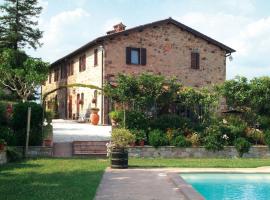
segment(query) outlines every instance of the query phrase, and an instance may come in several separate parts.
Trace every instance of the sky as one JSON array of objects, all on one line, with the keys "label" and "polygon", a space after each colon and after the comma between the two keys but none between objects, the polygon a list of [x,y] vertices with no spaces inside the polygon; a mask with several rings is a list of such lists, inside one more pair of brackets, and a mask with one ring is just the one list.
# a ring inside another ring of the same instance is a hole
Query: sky
[{"label": "sky", "polygon": [[231,79],[238,75],[250,78],[270,75],[270,62],[268,56],[270,57],[270,0],[40,0],[43,10],[39,20],[39,27],[44,32],[42,40],[43,46],[35,51],[30,49],[26,51],[31,55],[36,57],[40,57],[45,61],[52,62],[62,57],[97,37],[104,35],[106,31],[111,30],[113,25],[122,21],[129,28],[151,22],[171,17],[186,25],[199,31],[235,49],[237,52],[232,54],[232,61],[227,60],[227,79]]}]

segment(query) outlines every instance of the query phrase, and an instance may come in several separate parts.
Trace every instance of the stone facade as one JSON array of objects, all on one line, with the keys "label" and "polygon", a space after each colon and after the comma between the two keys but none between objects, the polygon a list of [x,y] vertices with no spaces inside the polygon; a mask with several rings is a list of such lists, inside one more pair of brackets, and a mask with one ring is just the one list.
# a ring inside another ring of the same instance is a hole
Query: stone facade
[{"label": "stone facade", "polygon": [[[142,147],[130,147],[129,150],[129,157],[150,158],[155,158],[159,157],[166,158],[234,158],[238,157],[238,154],[235,148],[229,146],[224,148],[224,150],[220,151],[213,152],[209,151],[202,147],[184,148],[180,148],[172,146],[168,146],[157,148],[156,148],[149,146],[146,146]],[[250,149],[249,153],[243,155],[245,156],[242,157],[249,158],[270,158],[270,152],[268,147],[266,146],[254,146]]]},{"label": "stone facade", "polygon": [[[165,24],[157,27],[148,28],[140,32],[133,32],[127,35],[121,35],[111,40],[106,41],[104,45],[106,54],[105,59],[105,76],[109,77],[117,75],[118,73],[133,74],[139,74],[145,72],[160,74],[169,77],[175,77],[186,86],[192,86],[199,87],[208,86],[212,84],[218,84],[224,82],[226,75],[226,51],[204,40],[178,28],[172,24]],[[147,59],[146,65],[126,65],[126,47],[146,48],[146,61]],[[196,49],[200,54],[200,69],[191,69],[191,52]]]},{"label": "stone facade", "polygon": [[[131,31],[127,30],[119,33],[114,33],[97,39],[52,64],[52,72],[51,70],[52,79],[51,83],[47,82],[42,88],[43,94],[61,85],[76,83],[92,84],[101,87],[107,81],[113,81],[118,73],[131,74],[136,75],[145,72],[163,75],[167,77],[175,77],[186,86],[201,87],[209,86],[222,83],[226,78],[226,55],[235,51],[194,30],[189,30],[177,26],[171,18],[163,23],[157,22],[146,25]],[[59,90],[53,94],[49,95],[46,101],[54,100],[57,94],[58,113],[60,118],[77,118],[80,114],[84,115],[89,112],[89,108],[93,107],[92,100],[94,96],[94,90],[83,88],[69,88],[67,89]],[[126,64],[126,47],[139,48],[144,48],[146,51],[146,65],[140,65]],[[63,64],[66,68],[72,60],[74,63],[74,75],[61,79],[59,74],[59,81],[54,82],[54,68],[60,68]],[[108,102],[100,93],[97,98],[97,107],[101,109],[100,113],[106,124],[108,121],[108,115],[109,109]],[[195,51],[200,54],[199,62],[200,64],[199,69],[195,69],[191,68],[191,53]],[[79,73],[79,57],[86,54],[86,70]],[[78,95],[84,94],[84,104],[78,104]],[[97,51],[98,60],[97,65],[94,64],[94,51]],[[102,48],[98,48],[101,44]]]},{"label": "stone facade", "polygon": [[7,163],[7,158],[6,151],[1,151],[0,154],[0,165]]}]

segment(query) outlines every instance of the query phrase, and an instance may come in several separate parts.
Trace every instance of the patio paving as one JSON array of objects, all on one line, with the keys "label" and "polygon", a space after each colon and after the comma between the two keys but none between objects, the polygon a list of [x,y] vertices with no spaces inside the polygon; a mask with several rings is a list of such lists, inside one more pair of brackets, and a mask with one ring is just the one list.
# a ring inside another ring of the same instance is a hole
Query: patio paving
[{"label": "patio paving", "polygon": [[53,120],[53,142],[56,143],[66,143],[76,141],[105,141],[110,140],[112,128],[111,126],[104,126],[100,125],[96,126],[92,125],[89,123],[79,123],[75,121],[70,120],[56,119],[58,120]]},{"label": "patio paving", "polygon": [[135,169],[113,170],[108,168],[104,174],[96,195],[95,200],[186,200],[186,199],[176,186],[170,179],[168,175],[160,170],[147,170]]}]

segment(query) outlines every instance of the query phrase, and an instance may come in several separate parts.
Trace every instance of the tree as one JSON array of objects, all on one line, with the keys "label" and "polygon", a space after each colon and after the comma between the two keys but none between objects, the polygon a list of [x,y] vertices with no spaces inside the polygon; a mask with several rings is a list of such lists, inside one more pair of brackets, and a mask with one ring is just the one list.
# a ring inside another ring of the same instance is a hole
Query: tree
[{"label": "tree", "polygon": [[[42,84],[47,78],[48,68],[49,70],[49,64],[42,61],[41,59],[28,57],[24,52],[10,49],[5,49],[0,55],[0,84],[12,91],[18,94],[18,95],[24,102],[27,101],[30,96],[34,93],[38,86]],[[16,64],[15,57],[21,61]]]},{"label": "tree", "polygon": [[5,0],[4,4],[0,6],[0,10],[3,14],[0,17],[0,49],[7,48],[11,48],[15,50],[24,48],[25,46],[29,46],[35,49],[39,46],[41,46],[39,40],[42,36],[42,31],[35,27],[39,24],[36,20],[40,13],[41,13],[42,7],[38,6],[38,0]]}]

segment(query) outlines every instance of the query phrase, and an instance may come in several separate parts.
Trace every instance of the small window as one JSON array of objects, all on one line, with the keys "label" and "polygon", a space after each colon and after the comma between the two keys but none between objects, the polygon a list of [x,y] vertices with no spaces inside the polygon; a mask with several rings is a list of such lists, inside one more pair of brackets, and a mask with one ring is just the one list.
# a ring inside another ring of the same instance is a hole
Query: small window
[{"label": "small window", "polygon": [[137,66],[140,62],[140,53],[139,49],[131,49],[131,64],[137,64]]},{"label": "small window", "polygon": [[200,67],[200,56],[199,52],[191,52],[191,68],[194,69],[199,69]]},{"label": "small window", "polygon": [[68,73],[67,71],[68,75],[69,76],[70,76],[74,74],[74,61],[72,61],[68,63]]},{"label": "small window", "polygon": [[66,65],[63,65],[62,63],[61,68],[61,79],[65,79],[67,74]]},{"label": "small window", "polygon": [[86,70],[86,56],[84,55],[80,57],[79,60],[79,71],[81,72]]},{"label": "small window", "polygon": [[54,80],[56,83],[59,79],[59,68],[57,67],[54,71]]},{"label": "small window", "polygon": [[52,72],[50,70],[49,75],[49,85],[51,82],[52,76]]},{"label": "small window", "polygon": [[95,49],[94,52],[94,66],[97,66],[98,64],[98,49]]},{"label": "small window", "polygon": [[137,48],[127,47],[126,50],[126,64],[142,65],[146,65],[146,49],[144,48]]}]

